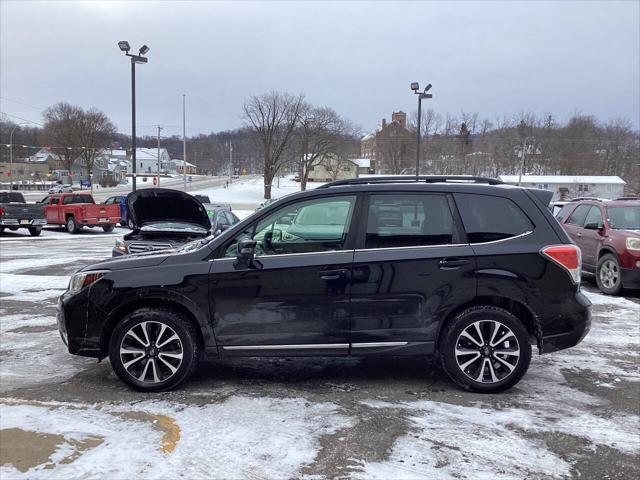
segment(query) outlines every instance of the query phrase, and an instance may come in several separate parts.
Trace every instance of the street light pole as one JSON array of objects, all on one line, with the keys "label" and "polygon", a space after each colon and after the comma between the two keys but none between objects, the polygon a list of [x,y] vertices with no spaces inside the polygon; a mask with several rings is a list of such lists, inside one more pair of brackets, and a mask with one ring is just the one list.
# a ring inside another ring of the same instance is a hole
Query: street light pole
[{"label": "street light pole", "polygon": [[420,83],[416,82],[411,83],[411,88],[418,97],[418,108],[417,131],[417,140],[416,163],[416,177],[419,177],[420,159],[421,128],[421,101],[424,99],[428,99],[432,98],[432,94],[425,93],[431,89],[432,85],[428,84],[425,88],[423,92],[418,92]]},{"label": "street light pole", "polygon": [[136,147],[136,113],[135,90],[135,66],[136,64],[132,56],[131,61],[131,86],[132,118],[132,152],[131,156],[132,172],[132,191],[135,192],[136,190],[137,174]]},{"label": "street light pole", "polygon": [[131,57],[131,89],[132,111],[132,153],[131,157],[132,171],[132,191],[136,191],[137,170],[136,159],[136,113],[135,90],[135,65],[138,63],[147,63],[148,59],[144,55],[149,51],[149,47],[143,45],[139,50],[139,55],[129,54],[130,48],[128,41],[119,41],[118,45],[121,51],[125,52],[125,55]]},{"label": "street light pole", "polygon": [[183,94],[183,175],[184,191],[187,192],[187,185],[186,164],[187,160],[186,159],[186,108],[185,104],[186,98],[186,94]]}]

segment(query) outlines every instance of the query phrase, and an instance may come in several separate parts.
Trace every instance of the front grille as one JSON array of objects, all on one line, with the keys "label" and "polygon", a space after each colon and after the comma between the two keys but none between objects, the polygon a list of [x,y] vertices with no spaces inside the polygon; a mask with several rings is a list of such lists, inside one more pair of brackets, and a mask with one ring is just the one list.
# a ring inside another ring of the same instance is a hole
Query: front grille
[{"label": "front grille", "polygon": [[135,242],[128,245],[129,252],[133,254],[135,253],[139,253],[151,251],[170,249],[172,248],[172,245],[167,243],[157,243],[147,242],[141,243]]}]

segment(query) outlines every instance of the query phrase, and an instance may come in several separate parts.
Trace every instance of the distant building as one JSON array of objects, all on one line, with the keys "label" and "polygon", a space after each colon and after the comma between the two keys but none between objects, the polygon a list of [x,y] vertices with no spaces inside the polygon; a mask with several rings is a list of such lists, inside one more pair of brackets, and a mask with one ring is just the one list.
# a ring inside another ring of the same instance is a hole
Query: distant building
[{"label": "distant building", "polygon": [[182,160],[176,159],[171,160],[173,172],[177,174],[184,174],[186,168],[186,174],[191,175],[196,174],[196,165]]},{"label": "distant building", "polygon": [[415,135],[407,129],[407,115],[404,111],[392,112],[391,122],[387,123],[385,117],[379,126],[361,139],[361,157],[370,159],[370,169],[376,173],[401,173],[405,166],[409,166],[408,164],[412,155],[411,151],[414,147]]},{"label": "distant building", "polygon": [[[145,174],[150,175],[156,174],[158,169],[158,148],[136,148],[136,174],[139,175]],[[174,165],[166,148],[160,148],[160,172],[165,174],[170,173],[175,173]],[[131,160],[129,158],[128,174],[132,174]]]},{"label": "distant building", "polygon": [[323,158],[321,162],[310,168],[308,177],[308,181],[313,182],[326,182],[330,181],[354,178],[358,177],[359,165],[353,160],[338,160],[333,156],[328,156]]},{"label": "distant building", "polygon": [[[626,182],[617,176],[582,176],[560,175],[523,175],[520,185],[527,187],[549,190],[553,192],[553,201],[558,201],[567,200],[578,197],[593,197],[609,199],[615,199],[623,196]],[[518,185],[519,175],[501,175],[499,179],[508,184]]]}]

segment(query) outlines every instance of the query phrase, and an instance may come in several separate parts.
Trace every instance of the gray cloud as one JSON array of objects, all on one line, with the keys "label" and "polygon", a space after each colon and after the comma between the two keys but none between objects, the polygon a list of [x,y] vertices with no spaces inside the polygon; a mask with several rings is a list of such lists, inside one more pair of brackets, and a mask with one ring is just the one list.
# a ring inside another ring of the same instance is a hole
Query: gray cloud
[{"label": "gray cloud", "polygon": [[248,95],[273,89],[305,93],[310,102],[329,105],[367,130],[394,110],[414,111],[416,104],[408,85],[411,81],[432,82],[434,98],[429,106],[441,112],[476,111],[488,119],[525,110],[541,113],[552,112],[562,120],[577,111],[604,119],[625,117],[640,125],[640,10],[638,2],[371,2],[126,2],[58,2],[2,1],[0,8],[0,90],[2,111],[39,121],[39,110],[13,101],[41,107],[63,100],[104,110],[125,133],[130,127],[129,64],[116,46],[118,40],[127,39],[135,49],[145,43],[150,46],[149,63],[138,67],[138,130],[143,134],[154,134],[153,124],[165,125],[164,134],[181,132],[181,95],[187,93],[188,135],[239,127],[241,104]]}]

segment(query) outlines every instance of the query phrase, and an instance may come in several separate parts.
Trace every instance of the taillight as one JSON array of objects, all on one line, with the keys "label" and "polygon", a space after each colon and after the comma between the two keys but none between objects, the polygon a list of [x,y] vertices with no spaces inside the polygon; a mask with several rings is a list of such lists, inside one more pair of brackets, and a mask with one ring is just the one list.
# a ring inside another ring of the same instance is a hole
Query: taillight
[{"label": "taillight", "polygon": [[1,206],[0,209],[0,216],[4,215],[4,210]]},{"label": "taillight", "polygon": [[545,247],[540,250],[541,255],[549,259],[567,271],[575,284],[579,284],[581,276],[581,251],[576,245],[570,244],[563,244],[561,245],[553,245]]}]

